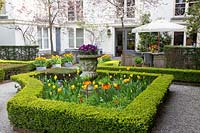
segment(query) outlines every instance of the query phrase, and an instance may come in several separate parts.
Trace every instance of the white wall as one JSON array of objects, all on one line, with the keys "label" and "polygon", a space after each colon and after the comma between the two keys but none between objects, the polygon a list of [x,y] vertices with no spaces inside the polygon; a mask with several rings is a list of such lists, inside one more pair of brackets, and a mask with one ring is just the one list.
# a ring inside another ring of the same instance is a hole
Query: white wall
[{"label": "white wall", "polygon": [[1,24],[0,27],[0,44],[3,45],[15,45],[15,29],[10,29],[6,27],[12,27],[12,25]]}]

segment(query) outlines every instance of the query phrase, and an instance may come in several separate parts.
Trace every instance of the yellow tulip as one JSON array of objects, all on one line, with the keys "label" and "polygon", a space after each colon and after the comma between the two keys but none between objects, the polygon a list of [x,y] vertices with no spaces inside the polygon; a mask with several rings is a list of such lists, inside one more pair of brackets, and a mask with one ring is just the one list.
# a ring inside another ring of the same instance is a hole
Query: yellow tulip
[{"label": "yellow tulip", "polygon": [[54,85],[51,87],[54,89],[57,87]]},{"label": "yellow tulip", "polygon": [[98,85],[94,85],[94,89],[97,89],[98,87]]},{"label": "yellow tulip", "polygon": [[54,77],[54,80],[58,79],[57,78],[56,74]]},{"label": "yellow tulip", "polygon": [[73,90],[76,88],[75,85],[71,85],[70,89],[71,88]]},{"label": "yellow tulip", "polygon": [[48,84],[49,88],[51,85],[49,82]]},{"label": "yellow tulip", "polygon": [[87,85],[83,85],[82,88],[82,89],[86,90],[84,89],[87,89]]},{"label": "yellow tulip", "polygon": [[63,92],[62,91],[62,88],[58,88],[57,91],[59,93]]}]

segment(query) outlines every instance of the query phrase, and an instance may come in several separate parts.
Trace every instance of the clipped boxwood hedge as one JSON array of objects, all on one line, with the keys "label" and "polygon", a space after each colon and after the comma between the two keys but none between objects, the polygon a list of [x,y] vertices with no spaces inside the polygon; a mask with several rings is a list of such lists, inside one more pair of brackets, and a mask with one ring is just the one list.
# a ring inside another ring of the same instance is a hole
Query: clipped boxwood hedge
[{"label": "clipped boxwood hedge", "polygon": [[5,76],[5,71],[4,73],[3,69],[0,69],[0,82],[2,82],[3,81]]},{"label": "clipped boxwood hedge", "polygon": [[29,72],[35,69],[36,68],[32,65],[32,61],[23,61],[7,60],[0,60],[0,66],[2,70],[3,71],[4,71],[2,75],[0,71],[0,77],[3,77],[1,78],[0,78],[0,82],[4,80],[6,80],[10,79],[10,76],[13,75],[26,72]]},{"label": "clipped boxwood hedge", "polygon": [[113,61],[108,61],[101,63],[98,64],[98,66],[119,66],[121,62],[120,60],[111,60]]},{"label": "clipped boxwood hedge", "polygon": [[[152,76],[156,79],[137,97],[124,109],[121,111],[114,109],[101,108],[97,107],[80,104],[58,101],[54,101],[40,98],[43,88],[43,84],[38,80],[30,76],[40,74],[39,72],[33,72],[25,74],[21,74],[10,77],[16,81],[20,83],[24,88],[11,99],[8,102],[7,107],[8,115],[10,120],[13,125],[19,128],[31,129],[36,131],[60,133],[65,132],[95,132],[93,133],[100,132],[147,132],[151,126],[159,105],[162,101],[167,91],[167,90],[173,79],[172,75],[147,74],[131,72],[125,72],[121,71],[120,73],[133,74],[137,75]],[[109,71],[98,70],[98,72],[104,73],[108,73]],[[119,73],[118,71],[114,72],[111,73]]]},{"label": "clipped boxwood hedge", "polygon": [[[198,82],[196,83],[200,82],[200,70],[183,69],[164,68],[159,68],[143,67],[129,67],[131,69],[128,71],[137,72],[151,73],[164,74],[170,74],[174,75],[174,79],[175,81],[192,82]],[[120,66],[116,67],[106,66],[98,66],[98,70],[102,70],[115,71],[122,71],[127,70],[128,67],[127,66]]]}]

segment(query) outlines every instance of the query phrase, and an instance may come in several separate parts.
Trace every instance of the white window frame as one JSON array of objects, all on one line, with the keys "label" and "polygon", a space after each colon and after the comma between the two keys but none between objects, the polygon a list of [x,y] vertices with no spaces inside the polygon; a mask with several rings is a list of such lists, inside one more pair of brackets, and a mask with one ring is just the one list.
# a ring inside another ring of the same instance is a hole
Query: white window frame
[{"label": "white window frame", "polygon": [[[46,27],[41,27],[39,26],[37,27],[37,32],[38,32],[39,27],[41,29],[41,35],[40,38],[41,38],[41,42],[42,44],[41,44],[41,47],[39,48],[40,50],[49,50],[50,49],[50,38],[49,37],[50,35],[49,35],[49,28]],[[44,44],[45,39],[47,39],[48,40],[48,48],[44,48],[45,46],[44,46],[45,44]],[[48,33],[47,34],[48,36],[46,38],[44,38],[44,29],[47,29],[47,31]],[[37,36],[38,39],[37,39],[37,42],[40,47],[40,45],[38,41],[39,41],[39,37]],[[37,33],[38,34],[38,33]]]},{"label": "white window frame", "polygon": [[[199,0],[194,1],[190,1],[192,2],[185,0],[186,1],[184,2],[178,4],[186,4],[185,5],[184,9],[185,7],[184,14],[180,15],[176,15],[176,4],[177,4],[179,3],[176,3],[176,0],[174,0],[174,15],[173,13],[174,17],[184,17],[187,12],[188,12],[189,6],[191,3],[194,3]],[[183,1],[184,1],[184,0],[181,0]]]},{"label": "white window frame", "polygon": [[68,31],[68,35],[69,41],[68,39],[69,47],[68,45],[69,49],[77,49],[80,47],[78,46],[77,45],[77,29],[82,29],[83,31],[83,36],[78,38],[83,38],[83,42],[84,44],[84,40],[85,30],[81,28],[68,28],[71,30],[73,29],[73,46],[74,47],[70,46],[70,40],[69,33],[69,29]]},{"label": "white window frame", "polygon": [[[76,5],[77,0],[68,0],[74,2],[74,8],[73,6],[74,12],[74,19],[73,20],[69,20],[69,7],[67,12],[68,20],[69,21],[76,21],[81,19],[82,18],[78,18],[77,11],[77,5],[76,7],[77,3]],[[81,5],[79,6],[82,6],[82,10],[83,12],[83,0],[79,0]],[[82,12],[82,17],[83,17],[83,13]]]}]

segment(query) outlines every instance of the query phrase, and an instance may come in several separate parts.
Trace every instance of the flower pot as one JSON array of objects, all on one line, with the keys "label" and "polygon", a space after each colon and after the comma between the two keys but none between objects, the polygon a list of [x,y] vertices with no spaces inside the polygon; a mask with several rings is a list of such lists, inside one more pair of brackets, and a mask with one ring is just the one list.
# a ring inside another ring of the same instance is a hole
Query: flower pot
[{"label": "flower pot", "polygon": [[53,63],[52,68],[61,68],[61,64],[54,64]]},{"label": "flower pot", "polygon": [[39,71],[46,70],[46,67],[36,67],[36,70]]},{"label": "flower pot", "polygon": [[95,78],[97,75],[96,71],[97,67],[97,62],[98,64],[97,58],[100,56],[96,55],[78,55],[79,61],[80,67],[81,65],[82,74],[80,76],[82,77]]},{"label": "flower pot", "polygon": [[139,64],[135,64],[136,67],[142,67],[143,64],[141,63]]},{"label": "flower pot", "polygon": [[73,66],[72,62],[65,62],[64,65],[64,67],[72,67]]}]

